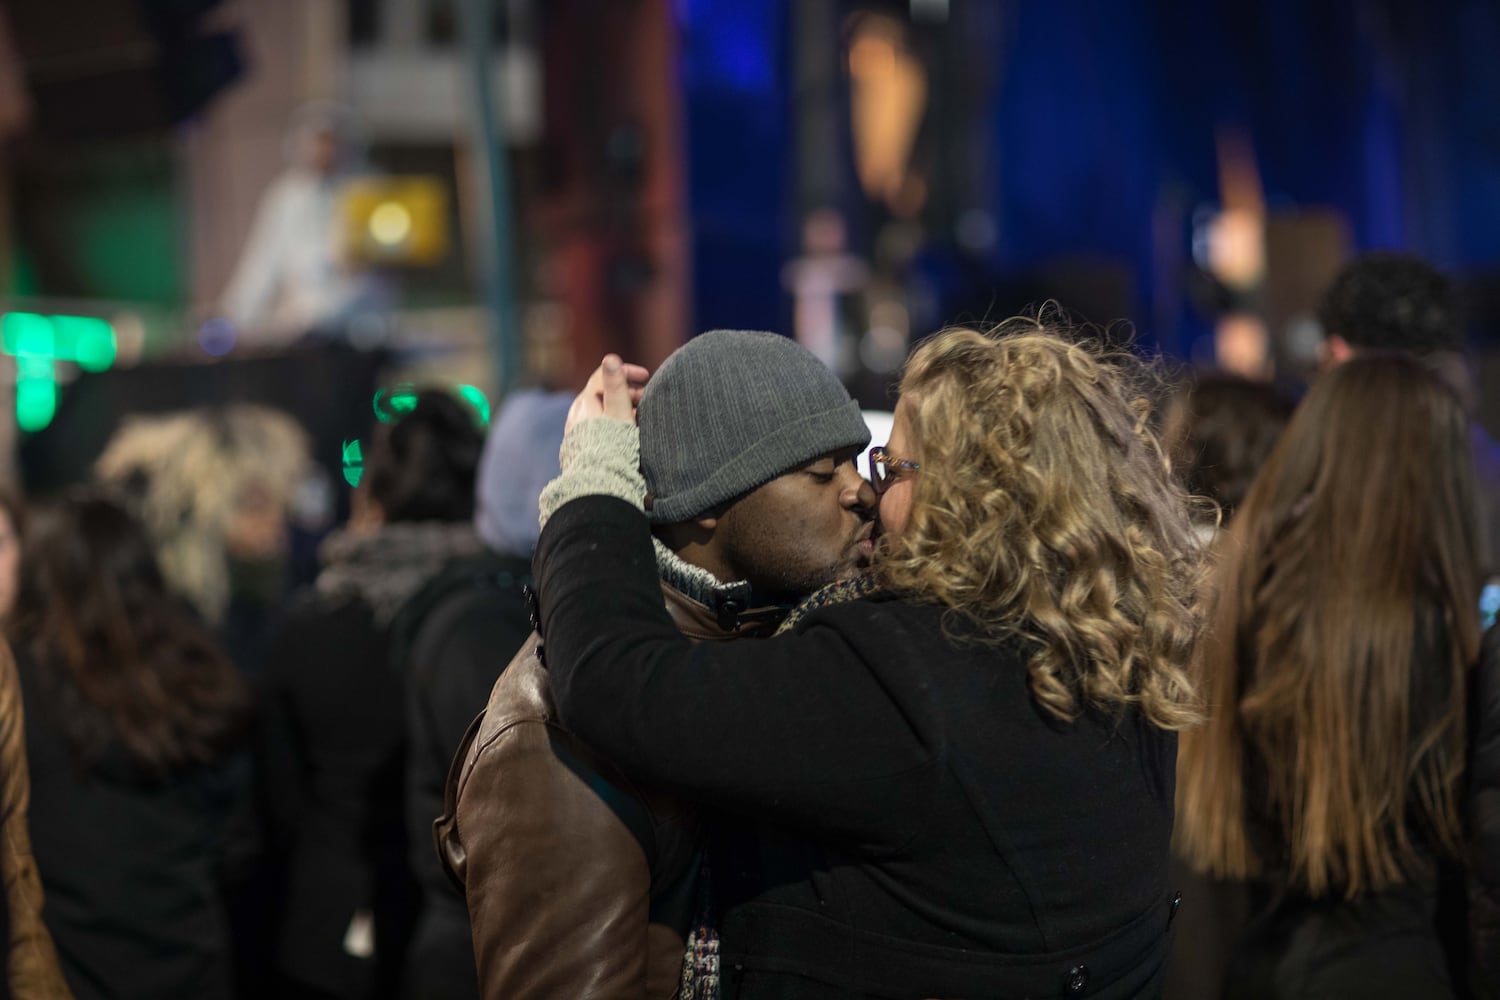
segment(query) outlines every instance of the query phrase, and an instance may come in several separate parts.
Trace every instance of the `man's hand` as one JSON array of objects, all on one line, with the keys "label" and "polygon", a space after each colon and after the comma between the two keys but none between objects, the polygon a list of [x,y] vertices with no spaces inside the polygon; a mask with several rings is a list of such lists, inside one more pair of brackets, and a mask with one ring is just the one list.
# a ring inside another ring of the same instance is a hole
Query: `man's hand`
[{"label": "man's hand", "polygon": [[633,423],[635,419],[635,409],[650,374],[645,367],[623,363],[618,355],[608,354],[571,405],[566,422],[567,429],[584,420],[602,416]]}]

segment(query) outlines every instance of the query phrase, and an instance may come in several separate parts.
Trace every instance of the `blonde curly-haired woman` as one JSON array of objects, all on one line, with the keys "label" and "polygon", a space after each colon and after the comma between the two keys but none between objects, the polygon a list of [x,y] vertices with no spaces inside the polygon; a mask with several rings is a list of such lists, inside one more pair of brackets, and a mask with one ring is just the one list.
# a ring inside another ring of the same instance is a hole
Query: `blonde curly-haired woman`
[{"label": "blonde curly-haired woman", "polygon": [[781,636],[757,643],[691,648],[675,635],[655,588],[639,483],[619,461],[579,468],[574,456],[611,452],[602,441],[631,442],[629,372],[611,357],[577,402],[556,497],[595,492],[553,510],[536,553],[545,654],[564,721],[637,778],[672,788],[735,817],[712,862],[721,910],[720,984],[726,997],[1139,997],[1158,991],[1173,907],[1167,873],[1177,731],[1199,718],[1185,667],[1198,633],[1198,557],[1185,496],[1174,484],[1128,369],[1029,319],[990,334],[956,328],[934,336],[916,351],[905,370],[890,443],[872,453],[882,530],[868,582],[814,598]]}]

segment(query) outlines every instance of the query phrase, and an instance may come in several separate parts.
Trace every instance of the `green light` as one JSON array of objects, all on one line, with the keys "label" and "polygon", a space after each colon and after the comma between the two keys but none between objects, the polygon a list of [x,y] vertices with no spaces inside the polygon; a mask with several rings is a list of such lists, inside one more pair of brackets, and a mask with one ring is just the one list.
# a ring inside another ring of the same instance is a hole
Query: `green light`
[{"label": "green light", "polygon": [[0,319],[0,346],[5,352],[18,357],[29,356],[54,357],[56,344],[54,325],[47,317],[32,313],[10,312]]},{"label": "green light", "polygon": [[25,431],[40,431],[52,421],[57,407],[57,390],[54,367],[55,360],[73,361],[86,371],[97,372],[110,368],[116,357],[116,338],[112,326],[102,319],[82,316],[46,316],[22,312],[11,312],[0,316],[0,349],[17,358],[16,417],[18,426]]},{"label": "green light", "polygon": [[357,488],[362,477],[363,467],[362,447],[358,439],[342,441],[342,456],[343,474],[346,481],[351,487]]},{"label": "green light", "polygon": [[52,318],[56,333],[56,356],[73,359],[82,369],[92,372],[104,371],[112,365],[116,357],[116,339],[114,330],[108,322],[94,317],[72,316],[56,316]]},{"label": "green light", "polygon": [[488,427],[491,415],[491,407],[484,393],[475,386],[466,384],[461,384],[454,387],[457,395],[474,407],[477,412],[481,427]]},{"label": "green light", "polygon": [[47,378],[28,377],[24,376],[18,379],[16,386],[16,412],[17,424],[23,431],[32,432],[40,430],[48,426],[56,412],[57,398],[56,383],[50,376],[50,364]]},{"label": "green light", "polygon": [[415,408],[417,400],[417,390],[411,383],[402,383],[388,389],[381,389],[376,392],[372,402],[374,413],[380,422],[387,423],[409,413]]}]

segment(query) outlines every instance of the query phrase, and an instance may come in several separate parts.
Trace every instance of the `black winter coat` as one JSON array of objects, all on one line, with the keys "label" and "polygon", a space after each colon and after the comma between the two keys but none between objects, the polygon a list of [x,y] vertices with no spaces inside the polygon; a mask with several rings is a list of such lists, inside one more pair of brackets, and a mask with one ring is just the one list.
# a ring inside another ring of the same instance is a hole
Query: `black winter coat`
[{"label": "black winter coat", "polygon": [[[1480,661],[1471,676],[1468,697],[1469,752],[1466,765],[1464,806],[1468,849],[1464,858],[1449,862],[1425,847],[1421,830],[1411,831],[1420,859],[1402,885],[1349,900],[1337,893],[1323,899],[1310,899],[1271,877],[1246,883],[1220,882],[1183,870],[1179,880],[1189,921],[1177,937],[1166,995],[1173,1000],[1275,1000],[1333,996],[1386,1000],[1453,997],[1500,998],[1500,627],[1485,635]],[[1262,853],[1276,857],[1276,838],[1261,829]],[[1434,652],[1419,643],[1417,656],[1432,657]]]},{"label": "black winter coat", "polygon": [[409,866],[404,809],[404,772],[406,747],[404,683],[388,662],[386,629],[377,624],[370,606],[360,597],[308,595],[298,600],[272,642],[264,678],[261,749],[274,844],[285,865],[284,911],[278,926],[275,961],[280,975],[300,985],[347,998],[394,996],[398,987],[420,897]]},{"label": "black winter coat", "polygon": [[232,993],[229,929],[221,879],[228,817],[248,790],[249,760],[238,756],[217,767],[200,767],[172,775],[149,774],[116,745],[88,767],[80,766],[58,721],[57,708],[44,694],[33,663],[23,656],[20,663],[31,787],[28,825],[44,893],[43,918],[53,938],[67,982],[77,1000],[177,997],[228,1000]]},{"label": "black winter coat", "polygon": [[1471,751],[1467,776],[1467,818],[1470,830],[1470,853],[1467,866],[1470,939],[1469,943],[1470,977],[1474,995],[1485,1000],[1500,1000],[1500,626],[1491,627],[1484,637],[1480,660],[1470,690]]},{"label": "black winter coat", "polygon": [[564,722],[636,776],[774,828],[733,844],[714,869],[724,905],[721,947],[726,997],[1138,997],[1157,993],[1170,931],[1167,870],[1175,775],[1176,738],[1129,712],[1118,720],[1089,713],[1066,725],[1040,709],[1029,694],[1026,665],[1032,648],[1019,639],[980,643],[940,607],[881,596],[814,611],[789,635],[757,643],[693,646],[681,639],[663,610],[649,532],[643,515],[617,499],[590,497],[564,505],[543,531],[536,561],[545,655]]},{"label": "black winter coat", "polygon": [[393,667],[405,682],[409,749],[406,766],[406,817],[412,870],[421,886],[422,908],[408,957],[403,995],[414,1000],[460,1000],[479,995],[469,914],[464,898],[444,873],[433,845],[433,822],[443,811],[443,793],[450,766],[471,722],[485,709],[491,690],[513,652],[528,641],[532,629],[523,591],[531,582],[530,559],[486,553],[456,558],[406,602],[391,625],[390,655]]}]

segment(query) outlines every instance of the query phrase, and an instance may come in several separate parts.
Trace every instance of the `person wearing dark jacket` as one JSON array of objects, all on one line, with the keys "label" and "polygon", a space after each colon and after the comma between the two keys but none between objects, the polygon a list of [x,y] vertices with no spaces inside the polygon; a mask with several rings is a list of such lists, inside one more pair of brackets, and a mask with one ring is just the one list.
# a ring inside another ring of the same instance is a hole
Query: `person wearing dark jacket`
[{"label": "person wearing dark jacket", "polygon": [[410,867],[405,822],[406,684],[388,659],[389,628],[400,607],[450,560],[482,549],[473,527],[474,476],[483,440],[468,406],[442,391],[423,391],[411,411],[378,428],[367,458],[351,524],[325,541],[321,554],[324,564],[313,591],[299,598],[271,643],[263,699],[261,749],[274,840],[287,865],[283,913],[276,936],[277,996],[392,997],[399,988],[421,896]]},{"label": "person wearing dark jacket", "polygon": [[30,833],[47,905],[43,912],[71,991],[78,999],[180,997],[227,1000],[232,994],[230,943],[221,879],[226,821],[248,784],[240,749],[248,722],[250,697],[238,673],[191,611],[168,592],[144,525],[107,499],[79,493],[38,511],[26,541],[22,584],[11,631],[19,663],[31,776]]},{"label": "person wearing dark jacket", "polygon": [[[495,998],[607,997],[691,1000],[711,988],[714,939],[709,909],[713,871],[700,879],[705,817],[683,800],[630,778],[558,722],[542,651],[534,635],[507,666],[453,764],[437,835],[445,863],[467,892],[483,996]],[[856,573],[867,554],[874,494],[857,472],[854,459],[870,438],[858,408],[830,370],[790,339],[763,332],[711,330],[673,352],[641,398],[642,448],[622,444],[621,462],[642,469],[656,521],[653,556],[655,599],[687,641],[711,643],[770,635],[801,595]],[[691,932],[690,963],[683,948]]]},{"label": "person wearing dark jacket", "polygon": [[450,881],[433,849],[432,824],[443,808],[443,792],[450,765],[469,725],[484,706],[505,661],[496,651],[522,647],[532,630],[523,590],[531,583],[530,558],[538,530],[540,490],[558,472],[558,452],[571,395],[527,390],[510,395],[491,426],[477,474],[474,525],[485,546],[481,552],[454,559],[404,604],[391,626],[390,648],[393,665],[407,683],[407,829],[413,868],[422,889],[422,905],[407,964],[404,995],[415,1000],[462,1000],[479,996],[469,915],[463,894]]},{"label": "person wearing dark jacket", "polygon": [[1197,551],[1188,510],[1123,369],[1037,322],[1024,319],[992,334],[950,329],[927,340],[907,364],[889,444],[871,451],[882,533],[873,566],[876,590],[802,614],[788,632],[755,644],[686,644],[658,603],[647,528],[627,466],[571,461],[599,438],[630,441],[630,403],[619,358],[608,358],[576,406],[577,420],[564,443],[563,476],[543,495],[547,521],[537,551],[540,631],[561,720],[632,776],[742,817],[750,831],[721,852],[721,964],[725,997],[1143,997],[1159,991],[1173,911],[1167,876],[1177,730],[1199,718],[1185,668],[1199,629]]},{"label": "person wearing dark jacket", "polygon": [[1465,414],[1457,396],[1417,360],[1389,354],[1354,357],[1315,382],[1249,492],[1226,536],[1210,633],[1197,664],[1212,711],[1206,725],[1183,736],[1177,837],[1180,854],[1202,872],[1247,883],[1251,914],[1221,982],[1205,982],[1203,994],[1271,1000],[1320,997],[1439,998],[1462,995],[1450,972],[1437,922],[1442,862],[1466,858],[1480,888],[1473,913],[1489,926],[1476,928],[1474,987],[1485,996],[1495,992],[1495,845],[1493,700],[1471,722],[1469,696],[1479,651],[1476,493]]}]

